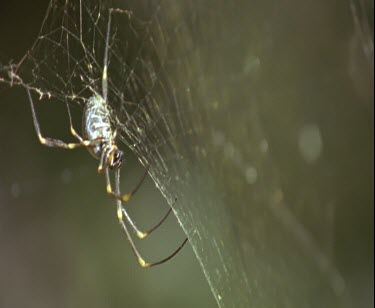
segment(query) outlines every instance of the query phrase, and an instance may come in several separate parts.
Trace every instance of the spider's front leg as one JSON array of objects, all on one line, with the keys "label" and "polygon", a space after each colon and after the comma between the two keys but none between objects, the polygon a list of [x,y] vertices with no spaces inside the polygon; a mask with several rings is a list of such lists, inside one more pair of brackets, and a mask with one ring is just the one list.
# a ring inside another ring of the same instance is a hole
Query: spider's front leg
[{"label": "spider's front leg", "polygon": [[100,139],[92,140],[83,140],[75,131],[72,124],[71,116],[69,106],[68,108],[71,130],[72,134],[81,142],[75,143],[68,143],[58,139],[48,137],[44,137],[41,132],[38,119],[37,118],[34,103],[29,89],[27,88],[27,92],[29,99],[32,112],[33,121],[36,132],[40,142],[44,145],[51,147],[69,149],[75,149],[79,147],[88,147],[99,144],[101,141]]}]

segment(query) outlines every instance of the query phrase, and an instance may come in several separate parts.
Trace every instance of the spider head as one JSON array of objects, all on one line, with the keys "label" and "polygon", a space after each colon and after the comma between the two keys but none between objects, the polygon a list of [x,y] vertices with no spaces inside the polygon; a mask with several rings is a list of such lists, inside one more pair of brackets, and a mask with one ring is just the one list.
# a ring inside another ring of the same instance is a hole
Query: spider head
[{"label": "spider head", "polygon": [[124,152],[115,148],[111,152],[109,156],[109,168],[112,169],[119,169],[124,161],[125,161]]}]

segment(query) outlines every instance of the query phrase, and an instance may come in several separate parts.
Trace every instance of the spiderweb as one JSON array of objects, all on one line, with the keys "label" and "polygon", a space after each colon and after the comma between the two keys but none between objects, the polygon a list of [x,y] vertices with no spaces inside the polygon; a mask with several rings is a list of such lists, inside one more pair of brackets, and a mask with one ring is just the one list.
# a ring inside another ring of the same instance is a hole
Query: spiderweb
[{"label": "spiderweb", "polygon": [[[335,235],[340,233],[340,222],[335,221],[342,195],[339,189],[341,166],[336,166],[326,157],[321,158],[323,149],[329,151],[330,138],[323,147],[322,135],[325,130],[331,131],[328,122],[316,116],[319,112],[307,103],[310,96],[321,102],[332,94],[329,89],[311,91],[311,84],[320,82],[320,78],[314,79],[315,65],[307,61],[308,78],[299,70],[298,57],[305,53],[305,44],[295,39],[293,49],[285,51],[284,37],[289,28],[278,27],[280,20],[289,16],[283,6],[244,1],[235,5],[226,1],[207,1],[194,3],[190,1],[64,1],[52,0],[36,42],[19,64],[2,68],[0,80],[28,88],[42,100],[84,106],[93,93],[101,93],[103,66],[109,8],[120,8],[122,13],[113,14],[109,42],[108,80],[109,84],[108,101],[112,109],[112,122],[119,132],[121,141],[129,147],[149,170],[157,186],[173,207],[181,225],[188,236],[218,303],[222,307],[351,307],[351,296],[345,275],[338,266]],[[311,4],[318,14],[327,9],[327,16],[336,16],[336,9]],[[296,17],[289,22],[305,25],[310,37],[315,37],[315,28],[307,26]],[[323,37],[312,49],[324,46],[332,37]],[[327,56],[327,63],[337,56],[333,53]],[[353,26],[347,26],[347,32],[354,35]],[[333,80],[341,74],[331,71]],[[330,177],[324,172],[329,169],[334,176]],[[291,80],[283,80],[286,71]],[[327,21],[326,27],[335,27]]]},{"label": "spiderweb", "polygon": [[[83,107],[94,93],[102,94],[102,80],[109,12],[109,8],[121,8],[121,12],[113,14],[109,36],[108,80],[109,84],[108,101],[112,111],[112,120],[114,125],[121,134],[121,140],[134,151],[144,164],[150,167],[151,174],[157,173],[159,177],[166,177],[169,172],[166,162],[168,158],[160,153],[176,152],[176,138],[185,138],[193,132],[190,119],[193,100],[190,88],[198,81],[191,80],[198,66],[193,64],[194,52],[188,41],[180,41],[188,36],[183,14],[184,8],[174,8],[166,2],[153,1],[146,4],[138,1],[128,1],[124,4],[119,1],[92,2],[88,1],[51,1],[37,40],[22,61],[8,69],[9,79],[3,78],[12,84],[19,84],[31,90],[38,95],[40,100],[63,101]],[[184,81],[172,81],[171,75]]]}]

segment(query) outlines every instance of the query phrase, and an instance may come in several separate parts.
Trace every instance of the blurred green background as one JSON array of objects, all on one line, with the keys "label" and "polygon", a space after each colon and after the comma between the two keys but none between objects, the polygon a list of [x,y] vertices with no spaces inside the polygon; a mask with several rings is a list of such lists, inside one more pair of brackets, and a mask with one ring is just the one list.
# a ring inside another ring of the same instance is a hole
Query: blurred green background
[{"label": "blurred green background", "polygon": [[[217,301],[224,307],[373,307],[373,156],[373,111],[373,3],[369,1],[291,1],[287,3],[260,1],[162,2],[167,12],[161,22],[167,33],[176,32],[176,57],[168,76],[177,98],[158,101],[162,109],[172,112],[165,128],[177,128],[172,133],[173,147],[159,146],[161,160],[169,169],[168,177],[176,180],[166,182],[157,171],[160,166],[153,166],[155,178],[169,197],[179,197],[175,209],[208,278]],[[97,162],[83,150],[66,152],[42,147],[35,136],[25,90],[3,87],[1,91],[1,122],[0,235],[1,255],[0,306],[9,307],[214,307],[215,303],[203,274],[190,248],[164,266],[146,271],[139,269],[117,224],[113,204],[105,195],[104,179],[96,173]],[[46,3],[19,3],[0,7],[1,37],[0,59],[17,61],[33,42],[44,14]],[[131,205],[131,211],[141,226],[148,226],[161,217],[168,207],[149,178]],[[175,248],[185,235],[171,218],[164,228],[140,246],[147,256],[157,259]],[[69,138],[64,106],[39,103],[38,107],[43,130],[51,136]],[[134,185],[143,172],[131,154],[123,171],[123,188]],[[141,155],[153,160],[150,150],[151,142]],[[183,113],[182,120],[173,114],[177,105]],[[179,25],[168,23],[177,17],[185,17]],[[190,84],[191,97],[180,89]],[[162,53],[164,46],[157,46],[156,50]]]}]

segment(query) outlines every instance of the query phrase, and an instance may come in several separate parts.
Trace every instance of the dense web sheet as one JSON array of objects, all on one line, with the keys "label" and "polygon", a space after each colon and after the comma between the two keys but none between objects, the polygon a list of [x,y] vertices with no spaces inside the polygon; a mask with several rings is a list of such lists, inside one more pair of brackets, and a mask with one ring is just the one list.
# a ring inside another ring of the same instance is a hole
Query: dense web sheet
[{"label": "dense web sheet", "polygon": [[[27,87],[42,101],[83,106],[93,94],[102,92],[102,75],[109,8],[118,8],[124,11],[113,15],[110,36],[108,75],[109,85],[108,101],[113,111],[112,122],[119,132],[121,141],[133,151],[144,165],[148,166],[153,179],[174,210],[200,262],[218,304],[223,307],[350,307],[358,294],[352,294],[350,280],[339,266],[338,247],[346,238],[339,233],[346,227],[338,212],[352,206],[343,200],[344,193],[340,189],[341,167],[329,154],[337,137],[325,133],[332,130],[329,111],[320,120],[318,107],[311,107],[310,101],[325,102],[334,95],[315,71],[316,64],[310,59],[311,53],[320,52],[319,45],[332,44],[332,53],[320,55],[328,62],[336,58],[342,47],[331,37],[314,36],[317,25],[297,17],[289,21],[299,25],[316,40],[308,52],[296,34],[289,50],[283,40],[291,28],[278,26],[291,14],[283,6],[241,2],[236,5],[221,1],[83,1],[51,1],[39,35],[33,46],[19,64],[2,69],[2,81]],[[328,17],[320,27],[337,27],[333,20],[337,10],[321,4],[311,6],[317,15],[324,11]],[[329,72],[332,81],[344,71],[348,76],[345,65],[337,64],[337,69]],[[342,13],[348,23],[346,31],[354,37],[357,33],[347,13]],[[363,166],[356,165],[350,177],[356,177]],[[347,93],[333,99],[341,102],[348,98]],[[363,56],[356,54],[345,62]],[[352,248],[340,246],[346,253]],[[302,71],[300,61],[307,61]],[[304,51],[310,55],[303,59]],[[352,107],[349,97],[348,110]]]}]

